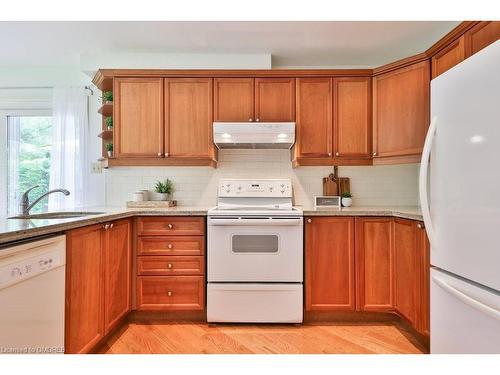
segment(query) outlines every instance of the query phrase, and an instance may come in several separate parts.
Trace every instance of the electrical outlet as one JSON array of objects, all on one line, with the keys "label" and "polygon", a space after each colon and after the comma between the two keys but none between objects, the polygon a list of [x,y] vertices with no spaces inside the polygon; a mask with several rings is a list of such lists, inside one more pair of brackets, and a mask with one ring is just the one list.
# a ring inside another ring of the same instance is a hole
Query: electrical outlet
[{"label": "electrical outlet", "polygon": [[91,173],[99,174],[102,173],[102,166],[100,162],[92,162],[91,165]]}]

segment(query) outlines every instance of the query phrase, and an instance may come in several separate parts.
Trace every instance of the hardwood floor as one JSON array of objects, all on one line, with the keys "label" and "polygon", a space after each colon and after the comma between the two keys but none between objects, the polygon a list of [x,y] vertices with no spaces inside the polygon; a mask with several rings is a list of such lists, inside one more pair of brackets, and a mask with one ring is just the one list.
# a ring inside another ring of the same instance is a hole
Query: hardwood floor
[{"label": "hardwood floor", "polygon": [[419,344],[404,327],[395,322],[379,323],[309,323],[302,325],[247,325],[192,323],[155,322],[150,324],[127,323],[120,329],[100,348],[99,353],[122,354],[247,354],[255,353],[266,354],[342,354],[355,353],[366,354],[373,353],[396,354],[400,353],[415,354],[425,353],[426,349]]}]

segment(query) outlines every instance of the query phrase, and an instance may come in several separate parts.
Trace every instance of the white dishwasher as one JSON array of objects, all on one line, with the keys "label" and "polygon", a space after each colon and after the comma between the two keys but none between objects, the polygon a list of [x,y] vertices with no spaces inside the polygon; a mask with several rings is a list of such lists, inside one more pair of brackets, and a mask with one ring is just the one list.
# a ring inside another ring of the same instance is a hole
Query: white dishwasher
[{"label": "white dishwasher", "polygon": [[0,248],[0,353],[5,354],[35,354],[64,353],[64,334],[66,239],[65,234],[33,241],[26,242],[7,247]]}]

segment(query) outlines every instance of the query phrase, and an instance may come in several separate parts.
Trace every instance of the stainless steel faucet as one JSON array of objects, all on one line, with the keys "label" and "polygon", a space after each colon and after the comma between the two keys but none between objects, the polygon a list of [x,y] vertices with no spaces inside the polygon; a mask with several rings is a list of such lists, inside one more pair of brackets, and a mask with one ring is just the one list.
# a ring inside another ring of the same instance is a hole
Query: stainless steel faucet
[{"label": "stainless steel faucet", "polygon": [[51,193],[60,192],[67,196],[71,194],[70,193],[69,191],[65,189],[54,189],[47,192],[43,194],[30,204],[28,195],[30,191],[34,189],[39,187],[39,185],[35,185],[24,192],[21,198],[20,206],[21,214],[21,215],[25,216],[29,216],[29,211],[40,201]]}]

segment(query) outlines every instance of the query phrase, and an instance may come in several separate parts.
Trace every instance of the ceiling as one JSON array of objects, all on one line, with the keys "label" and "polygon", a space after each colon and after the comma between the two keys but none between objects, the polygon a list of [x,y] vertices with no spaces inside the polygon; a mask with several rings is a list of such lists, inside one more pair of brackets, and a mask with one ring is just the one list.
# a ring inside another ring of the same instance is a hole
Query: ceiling
[{"label": "ceiling", "polygon": [[0,22],[0,66],[66,66],[79,64],[79,54],[120,53],[192,53],[271,54],[273,67],[337,67],[341,66],[364,67],[374,67],[424,51],[459,23],[454,21],[433,21],[387,22],[383,21],[357,22],[340,21],[324,22],[258,22]]}]

